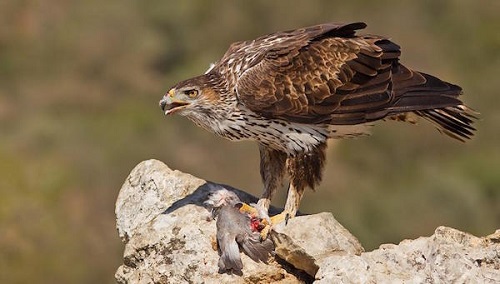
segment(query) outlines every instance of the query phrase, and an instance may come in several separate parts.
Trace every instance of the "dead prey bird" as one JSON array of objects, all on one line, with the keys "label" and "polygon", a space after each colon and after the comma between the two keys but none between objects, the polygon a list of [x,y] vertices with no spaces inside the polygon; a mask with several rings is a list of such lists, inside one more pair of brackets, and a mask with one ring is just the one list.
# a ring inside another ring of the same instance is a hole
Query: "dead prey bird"
[{"label": "dead prey bird", "polygon": [[[230,271],[240,274],[243,267],[240,255],[240,247],[252,259],[257,262],[261,261],[266,263],[274,249],[274,243],[268,238],[262,241],[260,231],[264,228],[267,221],[268,216],[259,216],[258,212],[241,202],[234,192],[229,191],[225,189],[221,189],[212,193],[209,198],[205,203],[212,208],[212,216],[217,218],[216,225],[217,231],[216,235],[218,248],[220,256],[218,264],[220,273]],[[265,209],[260,212],[266,212]]]},{"label": "dead prey bird", "polygon": [[475,113],[461,101],[462,87],[441,80],[434,76],[408,68],[399,62],[400,46],[385,37],[374,35],[360,35],[355,32],[366,27],[365,23],[358,22],[347,24],[336,24],[330,23],[266,35],[253,40],[233,43],[221,59],[212,66],[205,74],[177,83],[161,99],[160,106],[166,115],[176,113],[185,116],[206,130],[233,141],[246,140],[257,141],[260,151],[261,171],[264,189],[258,204],[268,210],[273,196],[283,183],[284,177],[289,176],[289,190],[283,213],[270,218],[273,225],[295,215],[306,188],[314,189],[320,182],[326,158],[325,153],[328,138],[344,138],[366,135],[375,121],[390,120],[413,122],[419,118],[429,121],[441,132],[462,142],[473,136]]}]

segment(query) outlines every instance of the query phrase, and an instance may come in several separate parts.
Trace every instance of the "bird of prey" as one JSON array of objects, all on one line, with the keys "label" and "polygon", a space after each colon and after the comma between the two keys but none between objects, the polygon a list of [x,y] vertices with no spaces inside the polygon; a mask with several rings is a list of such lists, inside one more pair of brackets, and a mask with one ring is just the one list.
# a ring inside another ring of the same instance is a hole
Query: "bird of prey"
[{"label": "bird of prey", "polygon": [[[220,255],[218,264],[220,273],[230,271],[240,274],[243,266],[240,256],[239,246],[252,259],[257,262],[261,261],[266,263],[274,248],[274,244],[270,239],[262,240],[260,232],[266,226],[263,225],[259,214],[253,210],[248,208],[246,204],[242,203],[235,193],[224,189],[219,189],[211,194],[205,204],[212,208],[212,217],[217,218],[216,225],[217,231],[216,235],[218,248]],[[268,216],[265,211],[263,217]]]},{"label": "bird of prey", "polygon": [[373,122],[380,120],[393,120],[413,122],[415,117],[420,117],[434,124],[439,131],[462,142],[473,136],[475,113],[460,100],[462,89],[458,86],[441,80],[431,75],[409,69],[399,62],[400,46],[385,37],[374,35],[359,35],[355,32],[366,27],[364,22],[337,24],[330,23],[266,35],[253,40],[233,43],[221,59],[204,74],[181,82],[173,86],[161,99],[160,106],[166,115],[176,113],[186,117],[207,130],[230,140],[257,140],[260,152],[260,171],[264,186],[263,193],[258,204],[268,209],[275,191],[283,184],[284,177],[289,176],[288,195],[283,212],[271,218],[273,224],[295,216],[306,187],[313,189],[320,183],[325,162],[326,141],[330,138],[341,138],[365,135]]}]

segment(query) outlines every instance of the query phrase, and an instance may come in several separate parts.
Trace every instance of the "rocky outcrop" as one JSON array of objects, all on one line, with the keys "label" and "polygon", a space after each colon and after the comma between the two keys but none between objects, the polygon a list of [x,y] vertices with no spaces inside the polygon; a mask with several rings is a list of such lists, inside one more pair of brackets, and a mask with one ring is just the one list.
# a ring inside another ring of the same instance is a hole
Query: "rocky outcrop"
[{"label": "rocky outcrop", "polygon": [[[141,163],[133,169],[121,189],[116,204],[117,227],[119,235],[125,245],[123,265],[118,268],[115,277],[119,283],[308,283],[380,283],[388,282],[423,283],[448,283],[452,282],[467,283],[500,283],[500,231],[482,239],[447,227],[439,227],[433,236],[404,241],[397,245],[382,245],[379,249],[365,253],[356,238],[337,222],[329,212],[292,218],[286,226],[279,224],[271,236],[276,246],[276,254],[269,264],[257,263],[242,253],[243,268],[242,275],[218,274],[218,258],[215,237],[215,224],[204,202],[213,191],[225,188],[234,191],[242,201],[249,203],[256,202],[255,197],[233,188],[205,181],[184,173],[170,169],[160,161],[149,160]],[[276,208],[271,208],[270,213],[276,213]]]},{"label": "rocky outcrop", "polygon": [[317,283],[447,283],[500,283],[500,230],[493,234],[484,238],[480,238],[448,227],[439,227],[432,236],[402,241],[399,245],[385,244],[378,249],[358,256],[348,255],[332,255],[320,262],[320,268],[316,275]]}]

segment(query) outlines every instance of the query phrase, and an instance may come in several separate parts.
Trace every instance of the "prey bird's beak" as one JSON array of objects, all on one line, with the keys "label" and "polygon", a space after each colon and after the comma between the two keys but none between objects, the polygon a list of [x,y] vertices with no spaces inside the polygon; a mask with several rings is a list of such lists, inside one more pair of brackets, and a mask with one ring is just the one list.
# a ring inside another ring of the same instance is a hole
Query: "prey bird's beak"
[{"label": "prey bird's beak", "polygon": [[163,96],[159,103],[160,108],[164,111],[165,115],[168,115],[173,113],[183,108],[189,104],[189,103],[182,100],[177,99],[175,96],[175,89],[171,89],[168,93]]}]

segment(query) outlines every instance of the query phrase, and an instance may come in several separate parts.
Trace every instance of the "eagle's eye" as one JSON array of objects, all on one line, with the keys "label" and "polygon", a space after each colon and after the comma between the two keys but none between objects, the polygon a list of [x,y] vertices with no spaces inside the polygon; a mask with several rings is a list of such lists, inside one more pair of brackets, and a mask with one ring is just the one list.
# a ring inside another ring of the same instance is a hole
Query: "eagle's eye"
[{"label": "eagle's eye", "polygon": [[193,99],[197,97],[198,95],[198,91],[194,89],[190,89],[192,90],[187,90],[184,92],[188,97]]}]

